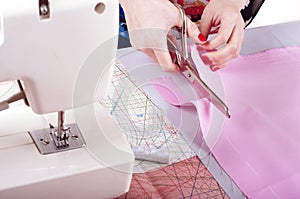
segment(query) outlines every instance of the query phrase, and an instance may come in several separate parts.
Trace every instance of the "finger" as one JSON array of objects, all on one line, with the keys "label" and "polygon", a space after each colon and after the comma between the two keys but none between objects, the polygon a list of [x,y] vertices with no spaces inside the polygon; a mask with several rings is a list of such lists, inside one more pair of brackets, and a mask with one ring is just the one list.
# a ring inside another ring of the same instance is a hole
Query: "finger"
[{"label": "finger", "polygon": [[201,19],[200,31],[202,35],[206,38],[207,38],[212,27],[212,18],[213,18],[209,13],[205,12],[206,11],[205,9],[203,13]]},{"label": "finger", "polygon": [[144,48],[146,49],[139,49],[139,51],[141,51],[147,55],[149,57],[156,63],[158,63],[158,61],[155,54],[154,53],[152,49],[148,49]]},{"label": "finger", "polygon": [[238,56],[241,48],[244,33],[243,24],[239,25],[237,25],[234,29],[232,34],[229,39],[227,44],[223,47],[215,51],[203,54],[200,56],[207,62],[205,63],[219,68],[223,68],[230,61]]},{"label": "finger", "polygon": [[210,50],[212,50],[218,47],[227,43],[232,33],[236,23],[231,21],[232,20],[224,20],[226,21],[222,21],[220,27],[216,36],[209,41],[204,44],[203,44],[205,49]]},{"label": "finger", "polygon": [[153,51],[158,62],[164,71],[169,72],[178,72],[179,70],[178,66],[172,62],[169,52],[169,51],[161,49],[154,49]]},{"label": "finger", "polygon": [[[196,43],[203,43],[198,37],[200,33],[200,31],[197,25],[193,22],[187,17],[186,18],[186,23],[187,33],[188,37],[189,37]],[[177,7],[178,9],[178,18],[177,22],[176,27],[181,28],[182,28],[183,20],[182,22],[183,17],[181,12],[180,9],[182,9]]]},{"label": "finger", "polygon": [[205,43],[198,38],[198,37],[200,33],[200,31],[197,25],[191,21],[191,20],[187,18],[187,33],[188,35],[194,42],[199,44],[203,43]]}]

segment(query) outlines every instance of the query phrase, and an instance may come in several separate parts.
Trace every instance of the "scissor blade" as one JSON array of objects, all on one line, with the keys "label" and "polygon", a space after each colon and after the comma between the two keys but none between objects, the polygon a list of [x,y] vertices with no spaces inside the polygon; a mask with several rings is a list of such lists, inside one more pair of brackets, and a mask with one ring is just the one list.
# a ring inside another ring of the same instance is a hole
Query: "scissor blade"
[{"label": "scissor blade", "polygon": [[196,70],[192,65],[194,65],[192,63],[188,62],[184,71],[182,71],[182,74],[198,89],[200,97],[202,98],[204,97],[208,98],[213,105],[227,117],[230,118],[231,116],[230,112],[228,107],[214,91],[201,79]]},{"label": "scissor blade", "polygon": [[[184,59],[178,50],[177,46],[172,41],[169,37],[168,39],[168,47],[172,58],[174,63],[178,64],[182,73],[190,82],[196,86],[199,91],[198,93],[200,98],[205,98],[209,99],[211,103],[227,117],[230,118],[230,114],[229,109],[225,103],[221,100],[221,98],[216,95],[200,77],[194,63],[188,58]],[[188,55],[186,56],[191,57],[189,53]]]}]

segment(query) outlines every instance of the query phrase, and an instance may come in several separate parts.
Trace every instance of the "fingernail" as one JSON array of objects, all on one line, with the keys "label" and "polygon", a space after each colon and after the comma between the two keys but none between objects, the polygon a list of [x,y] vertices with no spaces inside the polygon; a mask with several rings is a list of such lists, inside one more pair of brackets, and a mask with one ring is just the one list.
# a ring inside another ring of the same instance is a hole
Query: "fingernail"
[{"label": "fingernail", "polygon": [[204,64],[208,65],[212,63],[211,62],[209,58],[205,55],[203,55],[202,53],[201,58]]},{"label": "fingernail", "polygon": [[221,68],[214,66],[210,69],[214,72],[215,72]]},{"label": "fingernail", "polygon": [[206,40],[206,39],[200,32],[198,36],[198,37],[201,42],[205,42]]}]

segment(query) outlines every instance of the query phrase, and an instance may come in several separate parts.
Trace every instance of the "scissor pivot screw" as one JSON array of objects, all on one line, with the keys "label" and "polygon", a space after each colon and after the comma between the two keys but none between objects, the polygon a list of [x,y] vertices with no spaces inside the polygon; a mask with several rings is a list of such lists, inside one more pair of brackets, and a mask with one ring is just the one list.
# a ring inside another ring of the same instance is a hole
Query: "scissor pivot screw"
[{"label": "scissor pivot screw", "polygon": [[45,16],[46,14],[47,16],[49,11],[47,5],[43,4],[40,8],[41,15]]}]

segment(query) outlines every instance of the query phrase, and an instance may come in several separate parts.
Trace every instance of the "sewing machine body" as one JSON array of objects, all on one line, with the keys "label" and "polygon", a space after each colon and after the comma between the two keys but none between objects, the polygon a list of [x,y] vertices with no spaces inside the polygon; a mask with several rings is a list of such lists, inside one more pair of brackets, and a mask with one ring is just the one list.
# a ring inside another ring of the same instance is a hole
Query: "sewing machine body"
[{"label": "sewing machine body", "polygon": [[[96,101],[100,98],[105,96],[111,79],[113,68],[112,64],[116,54],[118,27],[118,2],[111,0],[55,0],[51,1],[37,0],[0,0],[0,82],[15,80],[22,80],[30,107],[23,105],[0,111],[0,198],[12,199],[23,198],[51,198],[55,197],[78,198],[108,198],[115,197],[127,191],[129,187],[131,179],[134,157],[130,147],[117,124]],[[49,128],[49,123],[56,124],[56,111],[66,111],[66,124],[76,123],[83,137],[84,145],[80,148],[44,155],[40,153],[28,132]],[[86,95],[80,84],[84,79],[80,76],[91,67],[90,73],[100,77],[91,82],[98,85],[87,85],[88,92],[94,91]],[[41,7],[40,2],[48,2],[49,8]],[[46,9],[50,9],[47,15],[41,15]]]},{"label": "sewing machine body", "polygon": [[[31,108],[24,106],[20,106],[14,107],[0,114],[0,156],[1,160],[0,167],[0,198],[11,199],[31,198],[46,199],[55,197],[62,198],[73,198],[77,199],[86,198],[111,198],[116,197],[128,191],[130,183],[134,158],[130,147],[115,121],[109,115],[105,109],[98,104],[94,104],[95,116],[101,126],[101,130],[97,129],[89,129],[92,131],[81,131],[86,142],[86,146],[78,149],[45,155],[40,154],[27,131],[37,129],[48,128],[48,122],[54,123],[57,119],[55,114],[38,115],[32,112]],[[71,110],[66,112],[67,119],[66,123],[74,123],[74,112]],[[77,109],[84,109],[87,107],[84,106]]]},{"label": "sewing machine body", "polygon": [[[34,112],[41,114],[55,112],[59,110],[65,110],[73,107],[73,99],[76,82],[84,64],[95,49],[100,48],[108,40],[114,48],[103,50],[95,62],[98,66],[99,71],[94,71],[102,74],[99,90],[95,92],[94,101],[105,96],[112,74],[113,67],[108,66],[115,58],[117,47],[118,21],[118,3],[111,0],[54,0],[49,2],[50,16],[47,18],[42,18],[39,14],[39,0],[0,0],[0,63],[1,69],[0,78],[0,82],[20,79],[23,80],[26,90],[26,95],[30,105]],[[95,7],[99,2],[104,4],[105,10],[100,14],[95,11]],[[91,99],[81,101],[77,106],[91,103]]]}]

